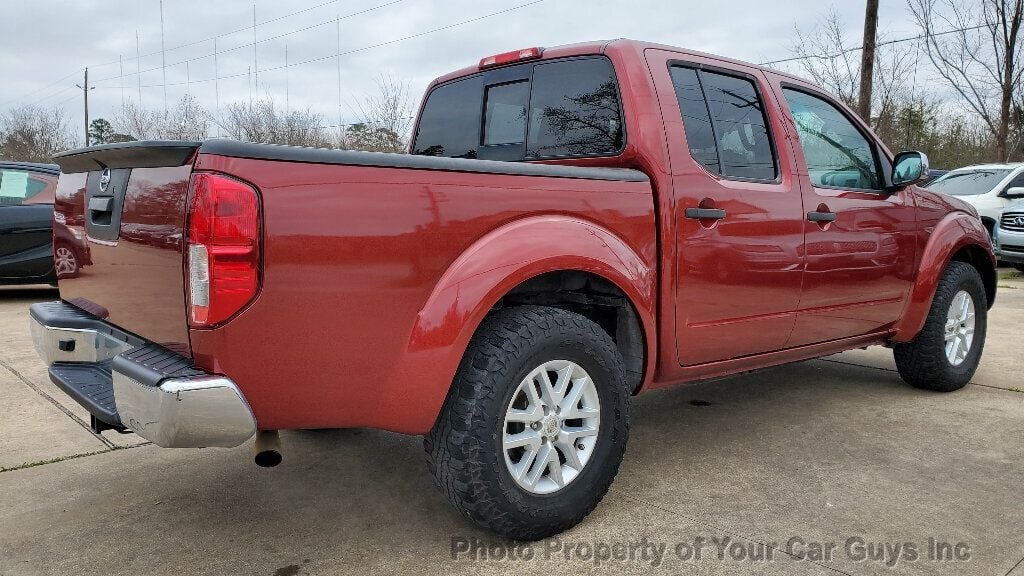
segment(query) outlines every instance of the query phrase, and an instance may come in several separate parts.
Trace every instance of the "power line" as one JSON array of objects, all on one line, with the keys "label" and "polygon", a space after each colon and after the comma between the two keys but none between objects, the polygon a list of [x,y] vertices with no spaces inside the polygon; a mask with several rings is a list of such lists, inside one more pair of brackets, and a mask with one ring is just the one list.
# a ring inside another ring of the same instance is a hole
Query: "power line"
[{"label": "power line", "polygon": [[[372,7],[293,30],[232,47],[227,49],[182,60],[166,65],[172,67],[220,55],[250,47],[254,47],[260,43],[264,43],[310,30],[333,23],[339,19],[343,20],[403,2],[407,0],[390,0],[392,1]],[[139,74],[161,70],[164,66],[157,66],[134,73]],[[110,76],[94,81],[98,83],[114,80],[118,76]],[[251,26],[243,30],[254,29]]]},{"label": "power line", "polygon": [[[287,67],[299,66],[361,52],[368,50],[398,43],[417,38],[507,13],[541,3],[546,0],[532,0],[532,1],[509,8],[421,32],[343,52],[330,54],[293,63],[289,63]],[[193,83],[208,82],[243,77],[251,72],[244,72],[192,81]],[[285,64],[262,69],[263,73],[285,69]],[[184,82],[168,83],[167,86],[177,86],[184,85]],[[144,85],[144,87],[160,87],[160,83],[153,85]],[[106,86],[102,88],[117,88],[117,86]]]},{"label": "power line", "polygon": [[[168,51],[174,51],[183,48],[193,46],[253,29],[254,25],[250,25],[238,29],[197,40],[171,47],[166,49]],[[272,18],[255,24],[257,26],[262,26],[271,23],[289,18],[293,16],[308,12],[339,2],[341,0],[330,0],[325,2],[277,17]],[[386,4],[380,6],[376,6],[353,14],[357,14],[372,11],[385,6],[405,1],[406,0],[394,0]],[[112,65],[118,63],[117,61],[111,61],[101,64],[91,65],[92,68],[98,68]],[[162,53],[159,51],[154,51],[137,56],[136,58],[144,58]]]},{"label": "power line", "polygon": [[[128,75],[136,74],[141,80],[141,74],[152,70],[141,70],[140,62],[143,58],[200,44],[216,39],[225,37],[252,29],[252,25],[198,40],[189,42],[161,50],[157,50],[143,54],[138,49],[138,34],[136,30],[136,56],[102,63],[88,65],[93,69],[120,64],[125,61],[137,60],[137,71]],[[0,103],[0,107],[4,107],[13,102],[19,101],[58,85],[72,77],[80,74],[85,67],[80,67],[46,85]],[[319,4],[256,23],[257,27],[282,20],[336,3],[341,0],[329,0]],[[375,6],[344,16],[346,18],[369,12],[406,1],[404,0],[392,0],[383,4]],[[94,84],[103,81],[112,79],[108,77],[102,80],[94,81]],[[141,99],[141,84],[140,87],[139,85]]]},{"label": "power line", "polygon": [[[828,60],[840,57],[851,52],[855,52],[863,49],[863,45],[849,48],[848,48],[833,54],[825,55],[811,55],[799,56],[770,61],[762,62],[758,65],[767,66],[800,60],[817,59],[824,60]],[[909,41],[920,40],[927,38],[940,36],[948,34],[965,32],[979,29],[987,27],[987,25],[977,25],[975,26],[948,30],[931,34],[926,34],[880,42],[876,43],[876,47],[895,44]]]},{"label": "power line", "polygon": [[[64,81],[81,73],[83,68],[79,68],[74,71],[47,85],[23,94],[22,95],[5,101],[0,103],[0,107],[6,106],[8,104],[25,98],[61,84]],[[53,94],[50,95],[43,98],[46,98],[53,96]]]}]

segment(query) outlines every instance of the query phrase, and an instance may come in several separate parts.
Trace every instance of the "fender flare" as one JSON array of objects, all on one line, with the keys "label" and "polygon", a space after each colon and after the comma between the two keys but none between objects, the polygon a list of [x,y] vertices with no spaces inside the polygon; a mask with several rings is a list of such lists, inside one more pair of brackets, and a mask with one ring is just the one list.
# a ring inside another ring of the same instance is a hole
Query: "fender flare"
[{"label": "fender flare", "polygon": [[653,371],[656,338],[654,321],[656,276],[653,263],[647,262],[616,234],[592,222],[561,215],[538,215],[510,222],[478,239],[449,266],[419,312],[400,362],[391,373],[381,397],[382,406],[389,406],[406,416],[400,427],[412,434],[424,434],[433,427],[469,342],[486,316],[502,297],[519,284],[543,273],[565,270],[587,271],[610,281],[625,293],[636,311],[643,329],[646,360],[644,379],[648,379]]},{"label": "fender flare", "polygon": [[[960,212],[955,212],[946,216],[935,225],[922,252],[915,280],[908,303],[901,318],[896,325],[893,340],[899,342],[908,342],[914,339],[925,324],[939,280],[946,267],[956,253],[967,246],[976,246],[987,254],[994,275],[996,264],[990,237],[979,218]],[[994,282],[994,278],[984,280]],[[980,270],[983,276],[986,270]]]}]

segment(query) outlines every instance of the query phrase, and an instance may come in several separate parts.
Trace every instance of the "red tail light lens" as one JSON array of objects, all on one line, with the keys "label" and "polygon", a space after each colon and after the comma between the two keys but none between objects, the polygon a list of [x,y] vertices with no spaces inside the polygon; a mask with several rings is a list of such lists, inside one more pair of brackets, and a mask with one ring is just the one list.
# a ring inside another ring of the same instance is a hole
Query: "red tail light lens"
[{"label": "red tail light lens", "polygon": [[259,287],[260,236],[259,199],[255,190],[249,185],[225,176],[207,173],[195,173],[192,178],[188,222],[188,247],[187,256],[190,325],[196,328],[215,325],[232,317],[255,297]]}]

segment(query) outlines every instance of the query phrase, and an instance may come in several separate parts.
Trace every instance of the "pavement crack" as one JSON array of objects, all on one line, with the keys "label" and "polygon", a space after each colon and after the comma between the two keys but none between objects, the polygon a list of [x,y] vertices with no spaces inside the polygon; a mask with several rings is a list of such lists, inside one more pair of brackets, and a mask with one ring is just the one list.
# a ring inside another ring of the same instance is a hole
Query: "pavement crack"
[{"label": "pavement crack", "polygon": [[53,405],[70,418],[103,444],[109,449],[116,449],[118,446],[114,443],[100,434],[92,430],[91,426],[61,404],[13,367],[4,360],[0,358],[0,366],[4,367],[30,388]]},{"label": "pavement crack", "polygon": [[[681,513],[677,511],[632,495],[628,493],[621,493],[626,498],[641,503],[671,515],[682,518],[692,523],[703,526],[728,535],[748,542],[770,548],[776,551],[799,560],[805,561],[819,566],[833,572],[847,576],[853,576],[852,574],[820,562],[811,560],[755,538],[749,537]],[[630,491],[634,488],[626,486]]]},{"label": "pavement crack", "polygon": [[62,462],[76,459],[105,454],[112,452],[126,450],[151,445],[151,442],[146,442],[135,445],[123,446],[115,446],[112,448],[90,452],[81,453],[44,460],[24,463],[16,466],[4,468],[0,466],[0,473],[20,470]]},{"label": "pavement crack", "polygon": [[1008,576],[1016,570],[1016,568],[1024,564],[1024,558],[1021,558],[1015,565],[1008,570],[1004,576]]},{"label": "pavement crack", "polygon": [[[828,358],[817,358],[817,360],[851,366],[884,371],[898,374],[898,370],[882,367],[862,364]],[[978,386],[1015,393],[1021,393],[1022,390],[1014,388],[1007,388],[973,382],[969,382],[968,385]]]}]

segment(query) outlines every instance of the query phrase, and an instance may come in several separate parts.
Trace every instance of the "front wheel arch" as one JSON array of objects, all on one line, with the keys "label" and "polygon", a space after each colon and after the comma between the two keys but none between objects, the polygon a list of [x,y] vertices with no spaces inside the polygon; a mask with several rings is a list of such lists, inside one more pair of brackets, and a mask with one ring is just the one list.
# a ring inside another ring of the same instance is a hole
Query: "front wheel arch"
[{"label": "front wheel arch", "polygon": [[896,342],[911,342],[924,326],[934,296],[940,280],[950,262],[958,261],[967,263],[977,269],[984,283],[988,308],[992,307],[996,294],[996,283],[995,258],[990,238],[980,219],[967,213],[950,213],[935,225],[922,252],[910,296],[902,315],[895,325],[892,340]]}]

